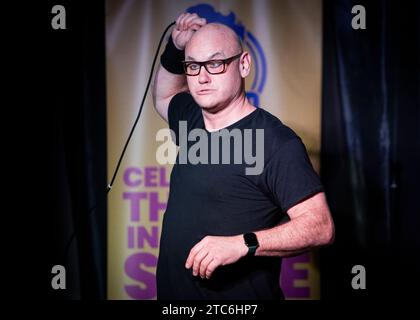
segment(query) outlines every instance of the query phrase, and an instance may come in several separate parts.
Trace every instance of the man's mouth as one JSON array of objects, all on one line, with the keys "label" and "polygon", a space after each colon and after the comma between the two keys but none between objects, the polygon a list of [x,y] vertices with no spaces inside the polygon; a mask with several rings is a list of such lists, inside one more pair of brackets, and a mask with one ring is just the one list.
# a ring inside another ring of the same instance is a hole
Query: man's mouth
[{"label": "man's mouth", "polygon": [[202,89],[196,92],[198,93],[196,94],[200,95],[204,95],[212,93],[214,90],[212,89]]}]

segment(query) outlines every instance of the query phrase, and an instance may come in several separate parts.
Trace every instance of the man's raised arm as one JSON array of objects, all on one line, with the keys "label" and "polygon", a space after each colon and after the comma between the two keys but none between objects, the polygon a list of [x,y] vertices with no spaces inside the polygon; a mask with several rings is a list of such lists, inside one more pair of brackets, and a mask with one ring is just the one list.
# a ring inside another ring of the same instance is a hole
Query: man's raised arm
[{"label": "man's raised arm", "polygon": [[183,69],[181,61],[184,60],[184,50],[186,45],[196,30],[197,30],[206,24],[206,20],[198,16],[197,14],[183,13],[177,19],[175,27],[172,32],[171,36],[161,57],[161,63],[156,73],[152,89],[154,107],[162,118],[168,122],[168,108],[170,100],[178,93],[188,90],[186,78]]}]

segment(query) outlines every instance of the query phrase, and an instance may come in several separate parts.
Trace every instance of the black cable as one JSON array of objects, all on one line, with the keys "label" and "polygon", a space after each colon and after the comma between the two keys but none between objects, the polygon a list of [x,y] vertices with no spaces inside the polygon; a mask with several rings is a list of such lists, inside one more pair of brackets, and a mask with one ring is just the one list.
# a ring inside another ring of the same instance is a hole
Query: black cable
[{"label": "black cable", "polygon": [[[140,107],[136,118],[132,127],[121,154],[111,180],[106,189],[105,196],[99,204],[98,200],[91,209],[90,207],[87,216],[88,218],[100,204],[101,205],[106,201],[108,193],[111,190],[117,174],[128,146],[140,117],[144,104],[149,88],[151,82],[156,61],[164,38],[169,28],[173,26],[176,22],[174,21],[166,27],[160,39],[153,61],[149,77]],[[76,235],[78,230],[75,228],[65,248],[64,255],[64,260],[67,260],[70,248],[71,245]]]}]

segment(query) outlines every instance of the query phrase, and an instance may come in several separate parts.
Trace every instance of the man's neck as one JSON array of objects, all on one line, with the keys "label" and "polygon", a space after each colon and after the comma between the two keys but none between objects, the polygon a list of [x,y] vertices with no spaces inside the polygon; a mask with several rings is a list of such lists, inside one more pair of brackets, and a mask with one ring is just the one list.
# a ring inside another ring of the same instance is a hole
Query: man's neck
[{"label": "man's neck", "polygon": [[226,107],[217,112],[213,113],[209,112],[204,109],[202,111],[205,127],[210,132],[219,130],[227,127],[243,118],[253,112],[256,108],[250,104],[245,95],[242,95],[233,101]]}]

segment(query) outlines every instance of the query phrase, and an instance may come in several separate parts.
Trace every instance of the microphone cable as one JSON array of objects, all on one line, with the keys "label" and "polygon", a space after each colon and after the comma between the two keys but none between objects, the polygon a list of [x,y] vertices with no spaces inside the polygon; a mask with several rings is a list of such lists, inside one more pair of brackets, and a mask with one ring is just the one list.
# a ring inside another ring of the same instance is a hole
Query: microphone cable
[{"label": "microphone cable", "polygon": [[[99,204],[103,205],[107,198],[107,196],[112,187],[118,172],[124,156],[137,124],[139,120],[144,104],[150,85],[153,75],[154,67],[164,38],[169,28],[173,26],[176,22],[174,21],[168,25],[162,34],[154,57],[145,91],[142,99],[138,113],[135,120],[125,144],[122,151],[113,174],[110,182],[107,187],[105,191],[105,196],[100,203],[98,199],[96,202],[88,211],[87,217],[94,213]],[[68,256],[72,242],[77,234],[77,230],[76,225],[72,234],[65,247],[64,254],[64,261],[67,261]]]}]

